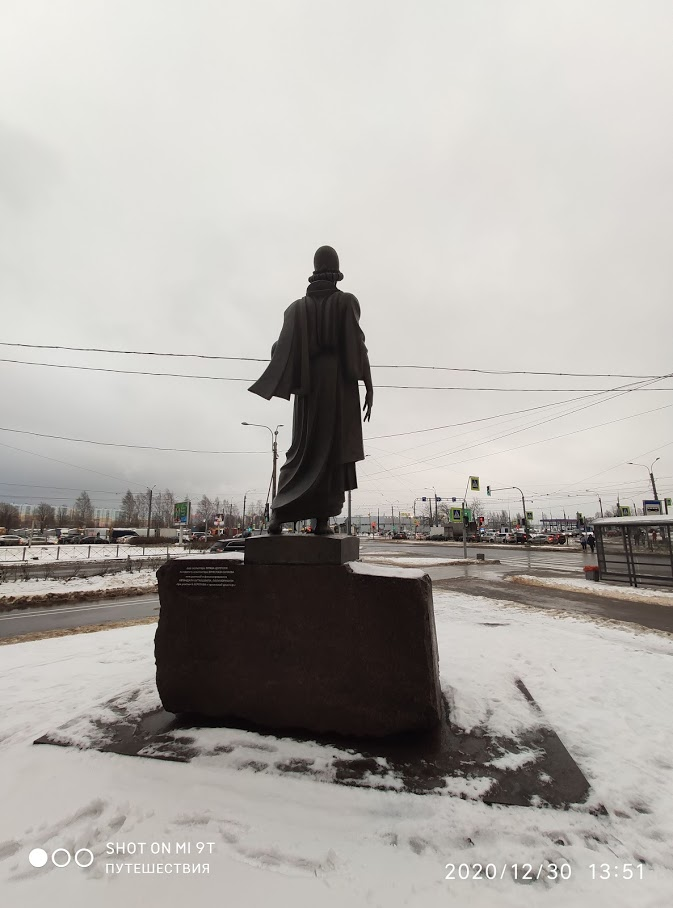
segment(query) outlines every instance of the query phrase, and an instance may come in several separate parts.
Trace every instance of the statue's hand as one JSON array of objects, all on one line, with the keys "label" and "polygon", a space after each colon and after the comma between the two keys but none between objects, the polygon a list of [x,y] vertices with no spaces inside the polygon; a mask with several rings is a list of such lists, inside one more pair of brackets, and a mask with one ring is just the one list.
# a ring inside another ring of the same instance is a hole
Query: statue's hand
[{"label": "statue's hand", "polygon": [[367,391],[363,408],[364,416],[363,421],[365,422],[370,420],[373,403],[373,392]]}]

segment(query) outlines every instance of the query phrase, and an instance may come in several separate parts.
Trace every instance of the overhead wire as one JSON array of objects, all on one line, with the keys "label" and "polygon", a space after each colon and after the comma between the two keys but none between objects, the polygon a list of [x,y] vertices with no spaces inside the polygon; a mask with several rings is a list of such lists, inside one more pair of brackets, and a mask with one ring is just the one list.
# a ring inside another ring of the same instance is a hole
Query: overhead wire
[{"label": "overhead wire", "polygon": [[[116,369],[107,367],[99,367],[26,361],[6,358],[0,358],[0,362],[49,368],[117,374],[140,375],[210,381],[245,382],[255,383],[256,377],[241,377],[219,376],[137,370]],[[402,385],[377,383],[377,389],[415,390],[429,390],[508,393],[567,393],[576,391],[587,392],[605,392],[613,389],[581,388],[513,388],[491,387],[439,386]],[[672,377],[670,375],[654,377],[658,379]],[[673,388],[653,389],[663,391],[669,391]]]},{"label": "overhead wire", "polygon": [[[411,369],[501,375],[543,375],[559,377],[598,377],[643,379],[656,378],[656,375],[640,375],[630,374],[521,370],[502,370],[428,365],[422,364],[376,364],[370,368]],[[255,362],[268,362],[268,358],[229,356],[206,354],[147,351],[142,351],[113,348],[82,347],[59,345],[33,344],[16,342],[0,341],[0,345],[4,346],[37,349],[41,349],[147,356],[156,356],[213,360]]]},{"label": "overhead wire", "polygon": [[[556,415],[521,428],[503,434],[499,434],[489,439],[471,444],[449,452],[443,452],[433,456],[420,459],[407,465],[411,466],[416,464],[425,463],[444,457],[449,457],[466,450],[506,438],[526,430],[537,427],[572,414],[619,398],[631,392],[632,386],[628,385],[614,391],[618,391],[613,396],[603,400],[594,401],[583,406],[577,407],[564,414]],[[646,383],[650,384],[663,379],[655,379]],[[654,412],[670,405],[665,405],[664,407],[645,412]],[[447,468],[452,464],[446,464]]]}]

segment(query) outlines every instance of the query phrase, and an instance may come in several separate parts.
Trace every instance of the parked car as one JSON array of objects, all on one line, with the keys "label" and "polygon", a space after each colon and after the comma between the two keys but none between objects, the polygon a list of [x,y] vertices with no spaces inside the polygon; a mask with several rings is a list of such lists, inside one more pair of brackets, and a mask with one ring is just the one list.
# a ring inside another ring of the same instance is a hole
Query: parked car
[{"label": "parked car", "polygon": [[487,531],[482,534],[482,541],[485,543],[491,543],[496,540],[497,534],[493,531]]},{"label": "parked car", "polygon": [[17,535],[7,534],[0,536],[0,546],[16,546],[25,545],[27,541],[23,538]]},{"label": "parked car", "polygon": [[566,535],[562,533],[550,533],[547,538],[549,544],[565,544],[567,540]]},{"label": "parked car", "polygon": [[78,534],[71,534],[64,536],[60,536],[58,540],[59,544],[78,544],[81,540],[82,537]]},{"label": "parked car", "polygon": [[115,540],[116,544],[121,545],[133,545],[140,546],[144,545],[145,539],[137,534],[132,534],[134,535],[123,536]]},{"label": "parked car", "polygon": [[89,545],[94,544],[110,544],[108,539],[104,537],[96,536],[85,536],[80,538],[80,543]]},{"label": "parked car", "polygon": [[547,534],[541,533],[534,533],[530,535],[529,540],[530,544],[537,545],[544,545],[549,544],[549,538]]},{"label": "parked car", "polygon": [[246,539],[243,537],[236,537],[238,538],[226,539],[220,539],[211,545],[208,550],[209,553],[214,553],[233,552],[237,551],[242,552],[244,551]]},{"label": "parked car", "polygon": [[44,545],[48,544],[47,537],[40,535],[36,535],[31,537],[29,541],[31,545]]},{"label": "parked car", "polygon": [[132,536],[136,536],[140,535],[133,529],[121,528],[113,528],[110,533],[110,538],[111,542],[118,543],[121,538]]},{"label": "parked car", "polygon": [[392,535],[393,540],[394,539],[399,540],[404,540],[408,539],[408,537],[407,533],[403,532],[397,532]]}]

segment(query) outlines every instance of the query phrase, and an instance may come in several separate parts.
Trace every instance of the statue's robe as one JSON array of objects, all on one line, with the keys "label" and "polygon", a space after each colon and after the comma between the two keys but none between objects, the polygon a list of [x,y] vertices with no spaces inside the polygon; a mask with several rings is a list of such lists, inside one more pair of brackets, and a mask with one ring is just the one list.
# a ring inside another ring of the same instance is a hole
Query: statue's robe
[{"label": "statue's robe", "polygon": [[282,522],[336,516],[342,512],[346,491],[357,487],[355,463],[364,459],[358,380],[364,379],[368,364],[364,335],[359,325],[360,308],[356,296],[337,290],[335,283],[317,280],[309,286],[306,296],[292,303],[285,312],[282,330],[272,349],[272,358],[263,375],[248,389],[268,400],[274,396],[287,399],[294,394],[294,407],[292,441],[285,463],[280,471],[277,494],[272,504],[276,518]]}]

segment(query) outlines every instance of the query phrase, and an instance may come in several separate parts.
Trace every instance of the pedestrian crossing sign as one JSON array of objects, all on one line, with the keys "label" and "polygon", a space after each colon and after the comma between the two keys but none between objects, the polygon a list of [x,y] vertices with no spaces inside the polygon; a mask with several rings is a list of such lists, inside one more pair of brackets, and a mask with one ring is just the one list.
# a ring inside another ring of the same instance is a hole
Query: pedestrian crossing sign
[{"label": "pedestrian crossing sign", "polygon": [[453,508],[451,512],[452,516],[452,521],[456,522],[460,522],[462,519],[462,508]]},{"label": "pedestrian crossing sign", "polygon": [[531,511],[526,511],[526,520],[529,521],[533,521],[534,517],[533,512]]},{"label": "pedestrian crossing sign", "polygon": [[470,476],[469,480],[470,482],[470,490],[473,491],[479,492],[480,490],[479,477],[474,476]]},{"label": "pedestrian crossing sign", "polygon": [[631,516],[631,510],[630,506],[620,506],[621,517],[622,516]]}]

